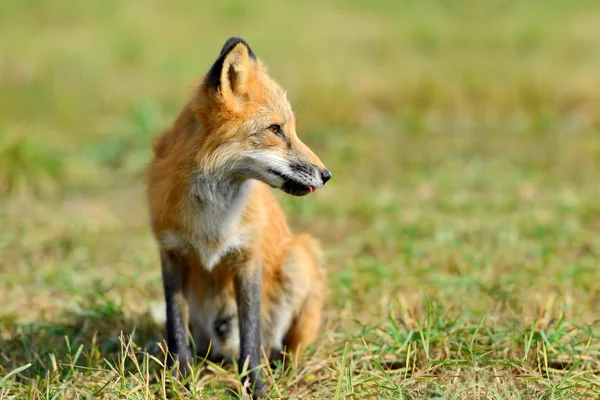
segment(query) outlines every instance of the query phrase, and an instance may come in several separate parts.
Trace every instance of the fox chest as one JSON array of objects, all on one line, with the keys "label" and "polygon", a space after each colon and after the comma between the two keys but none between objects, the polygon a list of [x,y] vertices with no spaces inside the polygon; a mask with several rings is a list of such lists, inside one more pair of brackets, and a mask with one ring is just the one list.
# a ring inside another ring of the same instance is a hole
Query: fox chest
[{"label": "fox chest", "polygon": [[223,259],[227,255],[233,252],[243,250],[246,246],[251,234],[249,229],[238,229],[227,236],[221,237],[219,241],[212,240],[208,240],[202,235],[187,235],[176,232],[166,232],[161,241],[162,247],[166,249],[179,251],[185,254],[189,254],[189,252],[195,252],[197,255],[203,268],[211,272]]},{"label": "fox chest", "polygon": [[247,189],[228,201],[204,202],[198,202],[189,206],[182,224],[186,228],[185,232],[177,231],[165,231],[160,241],[162,247],[168,250],[176,250],[184,253],[195,252],[204,269],[211,271],[230,253],[242,250],[248,246],[255,236],[255,230],[250,225],[242,223],[242,218],[246,205]]}]

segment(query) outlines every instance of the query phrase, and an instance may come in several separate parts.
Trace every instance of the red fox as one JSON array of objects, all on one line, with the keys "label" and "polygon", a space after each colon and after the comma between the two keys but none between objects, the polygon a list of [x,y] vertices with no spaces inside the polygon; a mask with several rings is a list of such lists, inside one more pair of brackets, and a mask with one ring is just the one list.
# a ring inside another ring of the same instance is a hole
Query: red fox
[{"label": "red fox", "polygon": [[196,87],[190,99],[172,125],[153,144],[154,155],[148,167],[148,197],[152,229],[159,246],[166,308],[166,324],[169,365],[174,374],[188,375],[191,358],[190,333],[201,354],[211,342],[211,358],[223,358],[238,355],[240,372],[247,363],[249,381],[255,399],[265,394],[264,384],[260,377],[262,348],[276,356],[284,347],[295,352],[314,341],[320,322],[325,279],[321,266],[319,245],[308,235],[293,235],[270,187],[301,197],[322,187],[332,176],[319,159],[296,135],[295,118],[284,90],[268,75],[265,67],[243,39],[233,37],[226,41],[217,60]]}]

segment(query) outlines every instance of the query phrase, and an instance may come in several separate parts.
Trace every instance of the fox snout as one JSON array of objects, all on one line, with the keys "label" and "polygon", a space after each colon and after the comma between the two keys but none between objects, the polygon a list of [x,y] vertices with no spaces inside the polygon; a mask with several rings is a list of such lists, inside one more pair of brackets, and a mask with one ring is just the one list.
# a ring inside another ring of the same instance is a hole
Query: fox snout
[{"label": "fox snout", "polygon": [[286,174],[276,170],[271,170],[270,172],[280,177],[283,182],[280,189],[289,194],[296,196],[303,196],[313,192],[318,188],[323,187],[327,181],[329,181],[331,177],[330,171],[323,167],[321,168],[308,164],[294,163],[289,166],[290,173]]},{"label": "fox snout", "polygon": [[302,196],[314,192],[316,189],[321,188],[331,179],[331,173],[309,147],[297,139],[292,141],[295,152],[290,155],[291,161],[289,164],[289,174],[283,173],[283,171],[278,172],[286,178],[281,189],[285,192],[297,196]]},{"label": "fox snout", "polygon": [[314,175],[321,180],[321,186],[325,185],[331,178],[331,174],[329,170],[324,167],[322,167],[311,165],[306,166],[295,164],[291,164],[291,170],[296,173],[300,175],[307,174],[309,179]]}]

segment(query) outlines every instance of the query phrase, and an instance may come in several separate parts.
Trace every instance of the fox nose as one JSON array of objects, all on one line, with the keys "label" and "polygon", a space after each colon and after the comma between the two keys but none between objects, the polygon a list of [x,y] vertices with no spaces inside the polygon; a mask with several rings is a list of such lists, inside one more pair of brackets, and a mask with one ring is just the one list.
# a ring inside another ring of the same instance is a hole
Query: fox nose
[{"label": "fox nose", "polygon": [[327,181],[329,181],[331,177],[331,174],[329,170],[325,169],[321,172],[321,177],[324,185]]}]

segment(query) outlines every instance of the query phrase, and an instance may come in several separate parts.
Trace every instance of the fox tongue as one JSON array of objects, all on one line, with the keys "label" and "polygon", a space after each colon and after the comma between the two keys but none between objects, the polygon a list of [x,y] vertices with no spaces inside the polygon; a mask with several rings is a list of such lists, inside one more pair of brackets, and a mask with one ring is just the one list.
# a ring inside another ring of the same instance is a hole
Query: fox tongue
[{"label": "fox tongue", "polygon": [[307,187],[309,191],[309,193],[310,193],[314,192],[314,188],[311,186],[307,186]]}]

